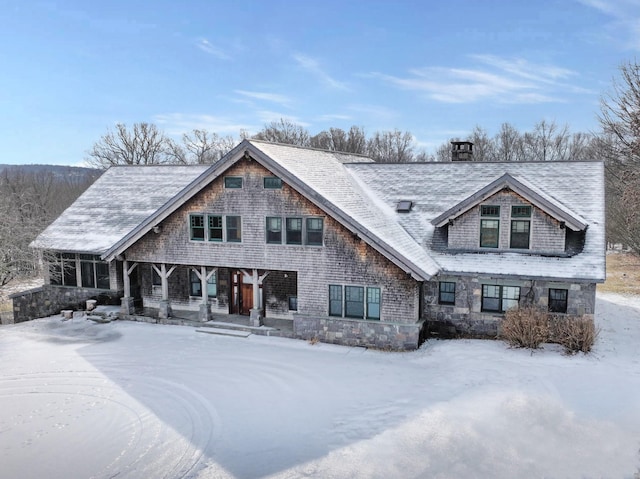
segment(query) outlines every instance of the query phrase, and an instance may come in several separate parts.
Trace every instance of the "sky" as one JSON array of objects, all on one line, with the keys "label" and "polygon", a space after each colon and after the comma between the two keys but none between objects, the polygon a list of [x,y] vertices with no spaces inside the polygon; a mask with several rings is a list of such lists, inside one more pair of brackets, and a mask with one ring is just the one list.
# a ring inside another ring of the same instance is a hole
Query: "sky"
[{"label": "sky", "polygon": [[431,152],[452,138],[464,138],[477,125],[493,136],[506,121],[524,133],[542,120],[568,126],[572,132],[596,132],[601,97],[609,92],[621,64],[634,60],[640,49],[640,2],[629,0],[446,0],[361,0],[218,0],[152,1],[112,0],[108,2],[0,0],[0,164],[82,164],[91,146],[118,123],[152,122],[174,139],[196,128],[237,137],[242,129],[251,135],[281,117],[302,125],[313,135],[331,127],[361,126],[368,135],[381,130],[411,131],[419,148]]}]

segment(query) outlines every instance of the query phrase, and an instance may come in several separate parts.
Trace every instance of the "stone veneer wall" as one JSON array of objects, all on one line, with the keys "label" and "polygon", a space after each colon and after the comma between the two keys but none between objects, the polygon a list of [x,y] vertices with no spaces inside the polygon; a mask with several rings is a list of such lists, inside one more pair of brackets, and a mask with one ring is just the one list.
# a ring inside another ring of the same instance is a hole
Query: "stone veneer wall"
[{"label": "stone veneer wall", "polygon": [[422,322],[406,323],[395,323],[380,321],[325,317],[308,316],[295,314],[293,323],[294,337],[306,340],[316,339],[322,342],[351,346],[370,347],[382,349],[401,350],[413,350],[417,349],[421,341]]},{"label": "stone veneer wall", "polygon": [[64,287],[52,285],[44,285],[44,286],[23,292],[14,294],[10,296],[13,302],[13,314],[14,322],[17,323],[58,314],[62,309],[84,310],[86,299],[98,299],[99,304],[120,304],[121,292],[99,289]]},{"label": "stone veneer wall", "polygon": [[482,299],[482,285],[520,286],[520,305],[532,304],[544,309],[548,309],[548,292],[550,288],[568,290],[567,315],[593,317],[595,310],[595,301],[596,283],[573,283],[537,280],[520,280],[466,277],[439,277],[441,281],[456,282],[456,296],[454,305],[439,304],[439,281],[426,282],[424,286],[424,315],[426,322],[426,328],[430,333],[445,336],[458,336],[497,337],[504,314],[481,311]]}]

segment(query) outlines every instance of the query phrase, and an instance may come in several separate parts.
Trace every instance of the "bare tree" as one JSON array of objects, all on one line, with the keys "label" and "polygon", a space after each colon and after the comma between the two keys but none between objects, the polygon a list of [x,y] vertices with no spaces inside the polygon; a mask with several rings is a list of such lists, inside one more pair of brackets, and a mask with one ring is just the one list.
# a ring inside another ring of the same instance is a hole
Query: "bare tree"
[{"label": "bare tree", "polygon": [[362,127],[352,126],[348,132],[338,128],[331,128],[322,132],[310,138],[310,146],[321,149],[361,154],[366,154],[367,139]]},{"label": "bare tree", "polygon": [[396,129],[392,131],[377,132],[368,140],[367,147],[367,155],[375,161],[380,162],[400,163],[413,161],[413,136],[408,132],[402,132]]},{"label": "bare tree", "polygon": [[170,162],[171,158],[167,153],[167,138],[153,123],[134,123],[133,127],[130,131],[125,124],[119,123],[115,126],[115,131],[109,131],[96,142],[88,153],[86,160],[90,165],[102,168],[106,168],[113,165],[141,165],[160,164]]},{"label": "bare tree", "polygon": [[503,123],[499,131],[494,138],[495,146],[495,155],[496,161],[523,161],[523,153],[521,136],[517,129],[508,123]]},{"label": "bare tree", "polygon": [[185,133],[182,137],[182,145],[170,139],[166,141],[167,155],[172,159],[171,163],[188,164],[211,164],[216,162],[232,149],[235,143],[234,138],[230,136],[222,137],[214,132],[208,132],[205,130],[195,129],[190,133]]},{"label": "bare tree", "polygon": [[480,162],[493,161],[495,158],[495,145],[493,140],[488,135],[487,131],[478,125],[474,127],[472,133],[467,138],[467,140],[473,143],[473,159]]},{"label": "bare tree", "polygon": [[290,144],[300,146],[309,146],[310,142],[310,137],[309,133],[304,127],[289,120],[282,118],[278,121],[274,121],[268,124],[259,132],[253,136],[254,139],[286,144]]}]

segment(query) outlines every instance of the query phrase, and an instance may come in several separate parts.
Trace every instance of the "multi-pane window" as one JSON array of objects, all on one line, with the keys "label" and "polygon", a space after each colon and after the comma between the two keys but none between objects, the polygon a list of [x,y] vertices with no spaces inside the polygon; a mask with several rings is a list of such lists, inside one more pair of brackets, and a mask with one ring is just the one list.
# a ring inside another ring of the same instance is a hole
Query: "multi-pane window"
[{"label": "multi-pane window", "polygon": [[211,241],[219,242],[223,241],[223,223],[222,216],[218,215],[208,215],[208,221],[209,235],[208,240]]},{"label": "multi-pane window", "polygon": [[190,239],[196,241],[204,241],[205,237],[205,215],[201,214],[191,214],[190,217]]},{"label": "multi-pane window", "polygon": [[291,311],[297,311],[298,307],[297,300],[297,296],[289,296],[288,301],[288,309]]},{"label": "multi-pane window", "polygon": [[107,263],[100,260],[99,256],[80,254],[81,280],[83,287],[102,289],[110,289],[109,272],[109,268]]},{"label": "multi-pane window", "polygon": [[554,289],[550,288],[549,291],[548,308],[550,312],[563,313],[567,313],[567,306],[568,290],[564,289]]},{"label": "multi-pane window", "polygon": [[77,286],[77,277],[76,273],[77,269],[76,262],[76,255],[73,253],[57,253],[50,265],[49,271],[51,284],[69,286]]},{"label": "multi-pane window", "polygon": [[343,303],[342,290],[342,286],[338,285],[329,285],[329,316],[342,316],[343,312],[342,303]]},{"label": "multi-pane window", "polygon": [[225,188],[230,189],[238,189],[242,188],[243,184],[243,179],[242,177],[232,176],[228,176],[224,178],[224,184]]},{"label": "multi-pane window", "polygon": [[286,218],[286,244],[302,245],[302,218]]},{"label": "multi-pane window", "polygon": [[[200,278],[194,269],[190,269],[189,273],[190,291],[190,296],[201,297],[202,295],[202,283]],[[207,296],[215,298],[217,295],[217,287],[216,274],[214,271],[209,277],[206,282],[207,292]]]},{"label": "multi-pane window", "polygon": [[439,282],[439,304],[455,304],[455,298],[456,282]]},{"label": "multi-pane window", "polygon": [[531,217],[531,206],[527,205],[513,205],[512,208],[511,216],[514,217],[527,217],[527,218]]},{"label": "multi-pane window", "polygon": [[520,249],[529,249],[530,227],[530,220],[511,220],[510,247]]},{"label": "multi-pane window", "polygon": [[282,244],[282,218],[278,217],[266,217],[266,242],[269,244]]},{"label": "multi-pane window", "polygon": [[316,246],[322,246],[323,242],[323,218],[306,218],[306,244]]},{"label": "multi-pane window", "polygon": [[483,247],[494,248],[498,248],[499,240],[499,220],[489,219],[481,219],[480,238],[480,246]]},{"label": "multi-pane window", "polygon": [[503,312],[511,308],[517,307],[520,299],[520,287],[514,286],[482,285],[482,311],[488,311]]},{"label": "multi-pane window", "polygon": [[345,286],[345,317],[358,318],[364,318],[364,288],[360,286]]},{"label": "multi-pane window", "polygon": [[241,242],[241,216],[226,216],[226,238],[227,242]]},{"label": "multi-pane window", "polygon": [[276,177],[264,177],[263,180],[263,185],[265,189],[281,189],[282,187],[282,181],[280,178]]},{"label": "multi-pane window", "polygon": [[189,217],[190,235],[190,239],[196,241],[201,241],[220,242],[224,241],[231,242],[241,242],[241,216],[235,216],[212,215],[200,214],[191,214]]},{"label": "multi-pane window", "polygon": [[329,316],[336,316],[361,319],[380,320],[381,314],[381,289],[376,287],[329,285]]},{"label": "multi-pane window", "polygon": [[490,219],[493,218],[499,218],[500,214],[500,207],[493,205],[481,205],[480,210],[481,215],[480,234],[480,247],[498,248],[499,242],[499,219]]}]

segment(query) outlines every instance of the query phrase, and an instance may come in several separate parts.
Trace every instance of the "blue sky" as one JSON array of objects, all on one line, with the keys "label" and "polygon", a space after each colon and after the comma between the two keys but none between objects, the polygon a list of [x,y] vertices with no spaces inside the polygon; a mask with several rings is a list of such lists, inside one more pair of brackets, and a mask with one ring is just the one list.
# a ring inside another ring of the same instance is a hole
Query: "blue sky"
[{"label": "blue sky", "polygon": [[196,1],[58,1],[0,0],[0,163],[80,164],[93,143],[117,123],[153,122],[174,138],[197,127],[236,137],[242,128],[253,134],[270,121],[286,118],[303,125],[313,134],[330,127],[362,126],[369,135],[377,130],[407,129],[429,153],[452,137],[463,137],[479,124],[492,135],[507,121],[523,132],[542,119],[568,125],[572,131],[597,131],[600,96],[609,90],[620,63],[634,59],[640,48],[640,3],[632,0],[464,0],[350,1],[346,0]]}]

